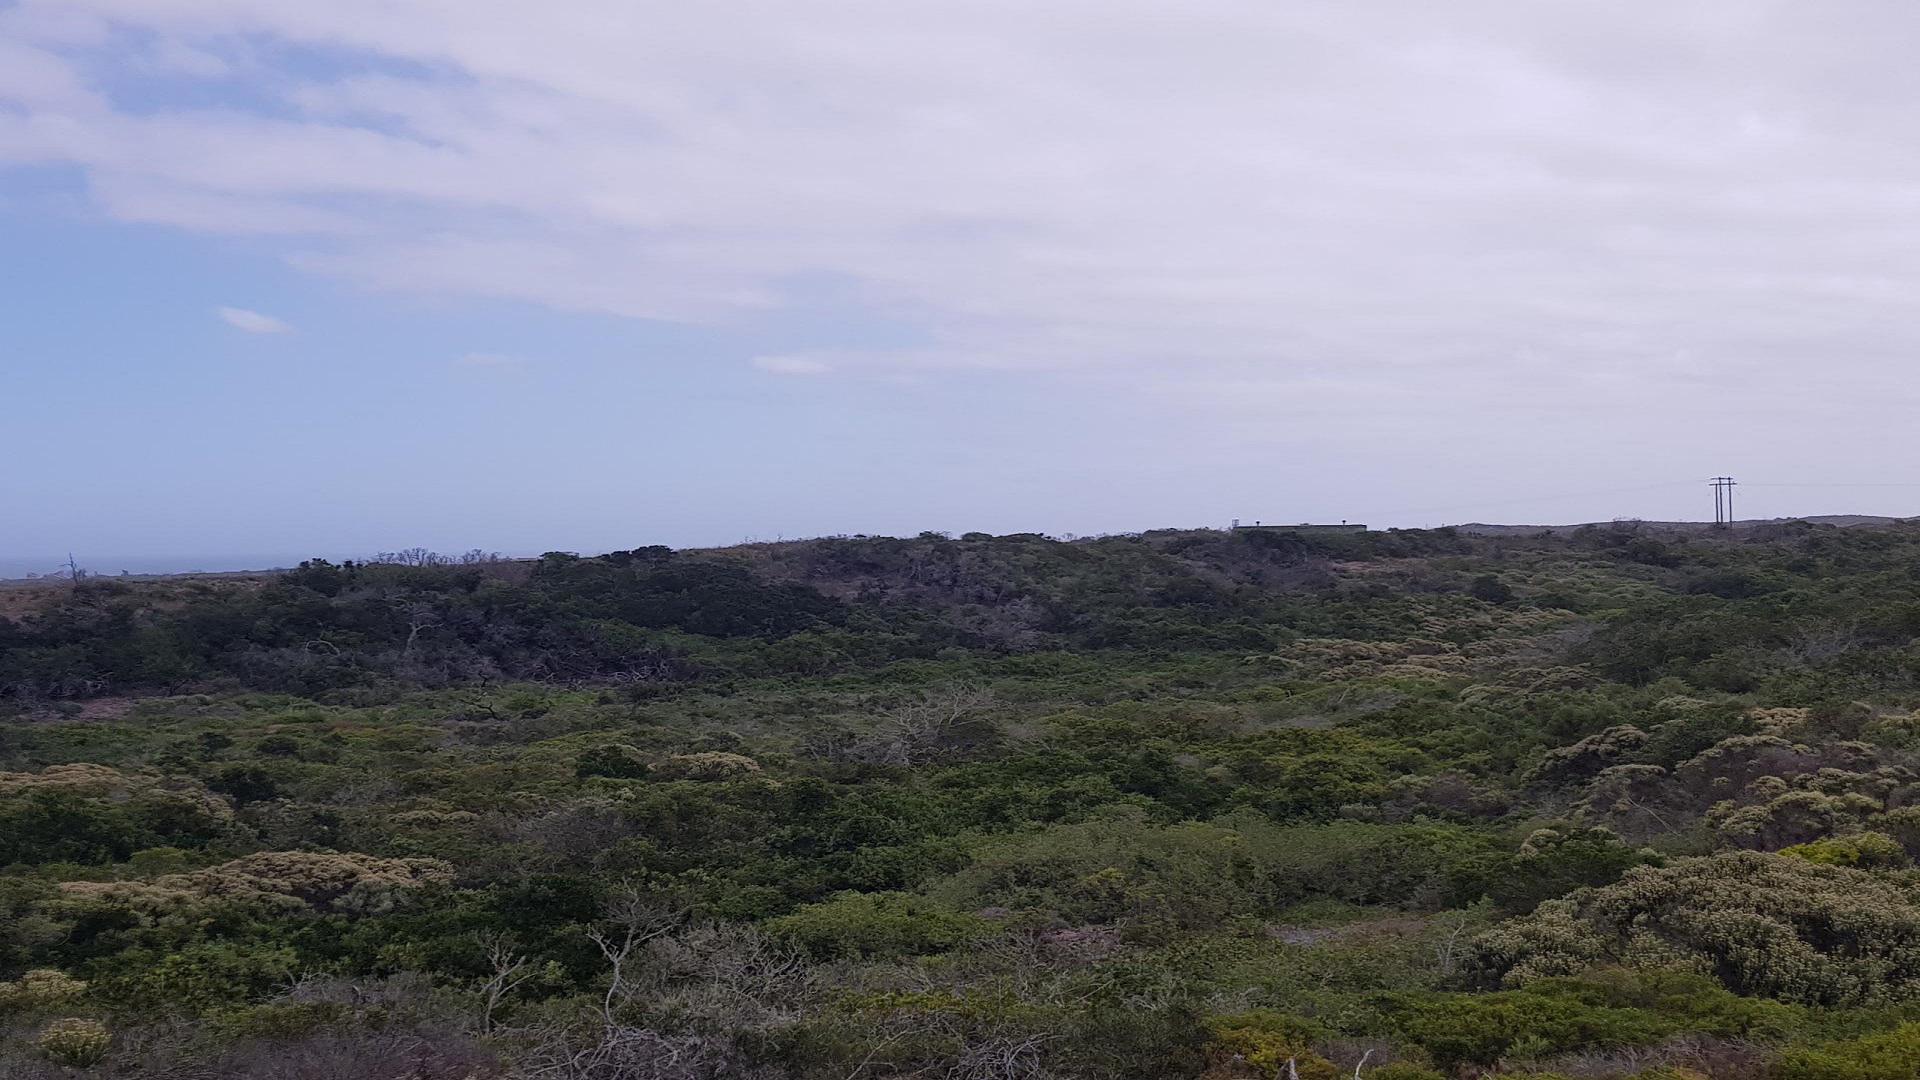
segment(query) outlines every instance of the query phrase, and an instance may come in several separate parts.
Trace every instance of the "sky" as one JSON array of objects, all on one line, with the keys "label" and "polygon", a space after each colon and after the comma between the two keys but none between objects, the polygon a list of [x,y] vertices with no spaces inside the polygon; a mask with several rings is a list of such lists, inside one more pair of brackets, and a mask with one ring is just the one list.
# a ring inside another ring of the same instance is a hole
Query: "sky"
[{"label": "sky", "polygon": [[1245,521],[1352,520],[1378,526],[1710,517],[1709,475],[1741,478],[1741,516],[1920,512],[1912,445],[1920,272],[1919,8],[1902,0],[1677,0],[1673,3],[1263,0],[808,0],[568,0],[0,0],[0,573],[76,557],[102,570],[238,566],[411,547],[524,553],[924,530],[1085,534]]}]

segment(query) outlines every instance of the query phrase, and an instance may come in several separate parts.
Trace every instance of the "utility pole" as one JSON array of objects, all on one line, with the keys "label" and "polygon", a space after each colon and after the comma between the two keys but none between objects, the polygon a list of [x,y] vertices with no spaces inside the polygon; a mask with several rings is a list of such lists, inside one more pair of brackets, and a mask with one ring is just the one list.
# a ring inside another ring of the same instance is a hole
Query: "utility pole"
[{"label": "utility pole", "polygon": [[1730,529],[1735,521],[1734,506],[1734,488],[1737,482],[1730,476],[1710,477],[1709,484],[1714,489],[1715,507],[1715,528]]}]

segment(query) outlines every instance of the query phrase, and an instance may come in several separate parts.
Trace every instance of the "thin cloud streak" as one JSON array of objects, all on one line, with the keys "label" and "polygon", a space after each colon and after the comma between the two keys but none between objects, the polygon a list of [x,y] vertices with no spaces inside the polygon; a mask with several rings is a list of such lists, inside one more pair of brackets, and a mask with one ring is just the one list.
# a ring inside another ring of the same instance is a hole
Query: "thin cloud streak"
[{"label": "thin cloud streak", "polygon": [[287,323],[275,317],[255,311],[241,308],[223,306],[216,309],[216,313],[220,319],[230,326],[252,334],[281,334],[290,332],[291,328]]},{"label": "thin cloud streak", "polygon": [[833,365],[827,361],[803,355],[766,355],[753,358],[751,362],[756,369],[770,374],[792,376],[816,376],[828,374],[834,371]]}]

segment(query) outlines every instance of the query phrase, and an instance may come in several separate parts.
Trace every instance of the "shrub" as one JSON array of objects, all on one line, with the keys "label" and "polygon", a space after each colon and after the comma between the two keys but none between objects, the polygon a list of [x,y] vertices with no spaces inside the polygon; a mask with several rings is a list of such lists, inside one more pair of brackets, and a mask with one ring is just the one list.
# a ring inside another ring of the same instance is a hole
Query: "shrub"
[{"label": "shrub", "polygon": [[254,853],[204,870],[160,876],[149,881],[71,882],[62,883],[61,892],[71,900],[96,909],[116,907],[150,916],[177,912],[198,902],[230,901],[297,910],[303,907],[360,914],[377,914],[391,910],[406,900],[407,894],[427,886],[452,882],[452,866],[435,859],[385,859],[363,854],[283,851]]},{"label": "shrub", "polygon": [[78,1068],[91,1067],[103,1059],[111,1043],[111,1033],[102,1023],[91,1019],[69,1018],[54,1021],[43,1030],[35,1044],[40,1052],[56,1064]]},{"label": "shrub", "polygon": [[86,993],[87,984],[60,971],[51,969],[35,969],[25,973],[15,982],[0,982],[0,1009],[39,1010],[69,1003]]},{"label": "shrub", "polygon": [[279,781],[273,772],[255,765],[237,764],[224,767],[209,780],[209,787],[232,798],[238,804],[245,805],[251,803],[269,801],[280,797]]},{"label": "shrub", "polygon": [[199,1012],[235,1007],[284,986],[295,972],[296,955],[290,948],[226,942],[196,942],[183,947],[131,952],[109,973],[103,972],[97,980],[99,996],[118,1005],[142,1008],[185,1009]]},{"label": "shrub", "polygon": [[1183,929],[1213,928],[1313,898],[1332,898],[1359,904],[1431,905],[1453,898],[1478,899],[1483,859],[1494,850],[1494,840],[1452,826],[1395,826],[1349,822],[1307,826],[1278,826],[1247,812],[1212,821],[1160,826],[1122,815],[1030,833],[994,837],[976,846],[973,863],[929,890],[958,909],[991,905],[1046,911],[1076,922],[1127,922]]},{"label": "shrub", "polygon": [[1466,1065],[1492,1065],[1510,1054],[1523,1053],[1535,1056],[1571,1051],[1648,1044],[1666,1035],[1671,1028],[1641,1010],[1615,1007],[1524,992],[1506,992],[1477,995],[1439,995],[1393,999],[1388,1019],[1399,1036],[1423,1047],[1441,1067],[1456,1068]]},{"label": "shrub", "polygon": [[1264,1009],[1211,1019],[1206,1025],[1213,1036],[1209,1057],[1213,1066],[1208,1075],[1235,1075],[1235,1066],[1249,1067],[1262,1077],[1304,1080],[1338,1080],[1343,1074],[1329,1061],[1314,1051],[1313,1042],[1327,1034],[1323,1028],[1297,1018]]},{"label": "shrub", "polygon": [[1512,588],[1494,575],[1486,574],[1475,577],[1469,585],[1468,591],[1471,596],[1488,604],[1501,605],[1510,602],[1514,595]]},{"label": "shrub", "polygon": [[1743,1040],[1781,1040],[1798,1031],[1805,1021],[1805,1012],[1782,1004],[1738,997],[1701,976],[1667,972],[1637,972],[1612,968],[1580,979],[1541,980],[1521,990],[1481,994],[1413,994],[1382,997],[1386,1021],[1400,1037],[1420,1045],[1440,1066],[1489,1066],[1510,1058],[1538,1058],[1571,1053],[1596,1053],[1659,1045],[1681,1034]]},{"label": "shrub", "polygon": [[649,765],[644,755],[635,747],[624,744],[608,744],[591,749],[582,753],[577,760],[576,773],[579,777],[599,776],[620,779],[642,779],[649,773]]},{"label": "shrub", "polygon": [[1920,996],[1920,911],[1913,882],[1772,854],[1741,852],[1678,861],[1670,866],[1633,868],[1616,885],[1579,891],[1480,937],[1475,944],[1475,961],[1482,970],[1515,986],[1545,976],[1570,974],[1602,962],[1685,968],[1714,974],[1732,991],[1812,1005],[1842,1006],[1904,1001]]},{"label": "shrub", "polygon": [[1774,1074],[1786,1080],[1911,1080],[1916,1074],[1916,1063],[1920,1063],[1920,1023],[1907,1023],[1893,1030],[1812,1049],[1790,1049],[1783,1054]]},{"label": "shrub", "polygon": [[1438,1071],[1408,1062],[1388,1062],[1365,1073],[1367,1080],[1447,1080],[1446,1076]]},{"label": "shrub", "polygon": [[1654,1016],[1673,1031],[1741,1039],[1782,1040],[1792,1035],[1807,1022],[1807,1011],[1795,1006],[1733,994],[1703,975],[1674,971],[1610,968],[1594,971],[1576,979],[1547,979],[1528,985],[1527,992],[1546,997],[1611,1008],[1636,1009]]},{"label": "shrub", "polygon": [[818,959],[901,956],[943,952],[985,932],[990,924],[980,918],[947,910],[919,897],[899,892],[867,893],[844,892],[823,903],[804,906],[791,914],[769,921],[768,930],[790,940]]},{"label": "shrub", "polygon": [[1632,725],[1619,725],[1589,736],[1569,745],[1550,750],[1522,777],[1525,783],[1537,785],[1560,785],[1590,778],[1623,761],[1648,742],[1648,734]]},{"label": "shrub", "polygon": [[300,757],[302,750],[302,745],[298,739],[286,734],[272,734],[259,739],[254,746],[255,752],[263,756],[278,757]]},{"label": "shrub", "polygon": [[[1732,802],[1718,804],[1707,814],[1707,823],[1722,840],[1733,846],[1777,850],[1790,845],[1807,846],[1823,837],[1854,828],[1881,810],[1880,801],[1859,793],[1832,794],[1811,790],[1790,790],[1759,805],[1740,806]],[[1777,790],[1780,782],[1776,781],[1770,790]]]},{"label": "shrub", "polygon": [[733,779],[761,773],[761,766],[751,758],[740,754],[722,751],[706,751],[673,755],[656,767],[662,778],[709,781]]},{"label": "shrub", "polygon": [[1863,832],[1846,836],[1829,838],[1783,849],[1779,854],[1803,859],[1817,864],[1856,867],[1865,869],[1906,867],[1912,863],[1905,849],[1891,837],[1878,832]]},{"label": "shrub", "polygon": [[1609,830],[1598,828],[1539,828],[1529,835],[1515,854],[1483,857],[1461,871],[1462,878],[1485,890],[1486,895],[1506,911],[1523,912],[1579,886],[1607,885],[1618,879],[1628,868],[1650,861],[1651,855],[1627,846]]},{"label": "shrub", "polygon": [[125,860],[133,851],[163,843],[198,847],[225,833],[232,823],[232,808],[195,781],[161,776],[148,771],[123,771],[95,764],[53,765],[37,773],[0,773],[0,863],[61,861],[97,863]]}]

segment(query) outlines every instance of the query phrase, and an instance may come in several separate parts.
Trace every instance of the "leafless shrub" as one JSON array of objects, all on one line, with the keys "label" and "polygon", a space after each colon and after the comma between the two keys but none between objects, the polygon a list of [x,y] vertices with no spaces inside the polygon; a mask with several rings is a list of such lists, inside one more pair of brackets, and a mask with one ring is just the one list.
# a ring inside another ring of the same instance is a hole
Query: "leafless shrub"
[{"label": "leafless shrub", "polygon": [[638,991],[633,965],[638,950],[671,932],[685,921],[685,912],[637,890],[627,890],[608,907],[608,926],[590,930],[587,935],[609,965],[609,985],[601,1004],[602,1019],[608,1028],[616,1027],[616,1006]]},{"label": "leafless shrub", "polygon": [[1622,1048],[1556,1056],[1537,1063],[1543,1070],[1575,1080],[1603,1080],[1661,1069],[1684,1069],[1719,1080],[1762,1080],[1771,1075],[1772,1052],[1761,1045],[1741,1040],[1701,1036],[1682,1036],[1654,1046]]},{"label": "leafless shrub", "polygon": [[997,734],[990,717],[998,703],[990,691],[973,686],[956,685],[933,690],[882,715],[870,733],[817,735],[804,748],[813,755],[831,760],[895,766],[915,766],[958,757]]},{"label": "leafless shrub", "polygon": [[1053,1075],[1044,1065],[1043,1050],[1047,1044],[1057,1040],[1059,1036],[1046,1033],[1025,1034],[995,1034],[965,1042],[960,1053],[943,1074],[949,1080],[1040,1080]]},{"label": "leafless shrub", "polygon": [[511,1075],[528,1080],[733,1080],[774,1080],[776,1072],[751,1066],[733,1039],[699,1034],[666,1034],[649,1028],[618,1025],[602,1029],[596,1038],[578,1046],[561,1039],[543,1041],[519,1063]]},{"label": "leafless shrub", "polygon": [[887,1062],[895,1075],[942,1080],[1049,1080],[1060,1075],[1048,1066],[1047,1048],[1064,1037],[1054,1032],[1024,1030],[1011,1023],[955,1013],[902,1010],[873,1024],[871,1033],[879,1036],[873,1051],[854,1073],[855,1077],[877,1063],[874,1059],[885,1053],[911,1058],[918,1047],[921,1060],[912,1064],[902,1061]]},{"label": "leafless shrub", "polygon": [[343,1005],[355,1008],[380,1007],[390,1009],[421,1006],[433,997],[432,980],[424,975],[411,972],[401,972],[388,977],[356,979],[313,973],[296,976],[274,999],[281,1003]]},{"label": "leafless shrub", "polygon": [[647,954],[661,985],[680,998],[695,998],[734,1028],[761,1028],[799,1018],[803,991],[812,973],[797,950],[750,925],[705,922],[692,924],[648,943]]},{"label": "leafless shrub", "polygon": [[349,1031],[322,1033],[295,1039],[253,1040],[239,1044],[217,1059],[203,1076],[252,1080],[337,1080],[346,1076],[368,1080],[472,1080],[499,1075],[493,1055],[471,1039],[452,1031],[392,1033]]},{"label": "leafless shrub", "polygon": [[416,601],[404,605],[402,612],[406,617],[409,631],[401,653],[402,662],[410,661],[413,657],[418,639],[424,631],[439,626],[443,617],[431,603]]},{"label": "leafless shrub", "polygon": [[1808,628],[1797,634],[1784,650],[1788,656],[1804,664],[1816,666],[1832,661],[1858,648],[1861,642],[1861,636],[1858,619],[1843,622],[1830,622]]},{"label": "leafless shrub", "polygon": [[1317,1052],[1335,1065],[1344,1070],[1350,1069],[1353,1077],[1360,1078],[1365,1077],[1371,1068],[1401,1060],[1393,1051],[1390,1043],[1375,1039],[1335,1039],[1315,1046]]},{"label": "leafless shrub", "polygon": [[551,855],[570,862],[589,861],[619,841],[633,835],[636,830],[623,812],[610,801],[594,799],[571,803],[531,817],[516,817],[500,813],[487,814],[482,820],[485,833],[507,842],[532,845]]},{"label": "leafless shrub", "polygon": [[495,1014],[502,1003],[520,986],[538,972],[530,958],[516,950],[506,938],[499,936],[484,936],[480,942],[491,975],[480,987],[482,1009],[481,1028],[484,1033],[491,1033],[495,1027]]},{"label": "leafless shrub", "polygon": [[451,565],[455,560],[451,557],[423,547],[414,547],[395,551],[377,553],[364,559],[365,563],[406,566],[440,566]]},{"label": "leafless shrub", "polygon": [[[777,1075],[755,1067],[740,1048],[740,1035],[792,1022],[800,1017],[811,973],[797,952],[750,926],[691,921],[679,906],[639,891],[628,891],[609,907],[606,922],[588,933],[607,965],[607,986],[590,1015],[536,1029],[502,1032],[529,1047],[515,1073],[531,1080],[714,1080]],[[496,950],[491,959],[499,986],[514,979],[516,955]]]},{"label": "leafless shrub", "polygon": [[1436,972],[1443,978],[1451,978],[1459,972],[1462,963],[1470,952],[1470,936],[1468,931],[1479,926],[1480,922],[1471,911],[1460,911],[1443,918],[1442,929],[1433,946]]}]

